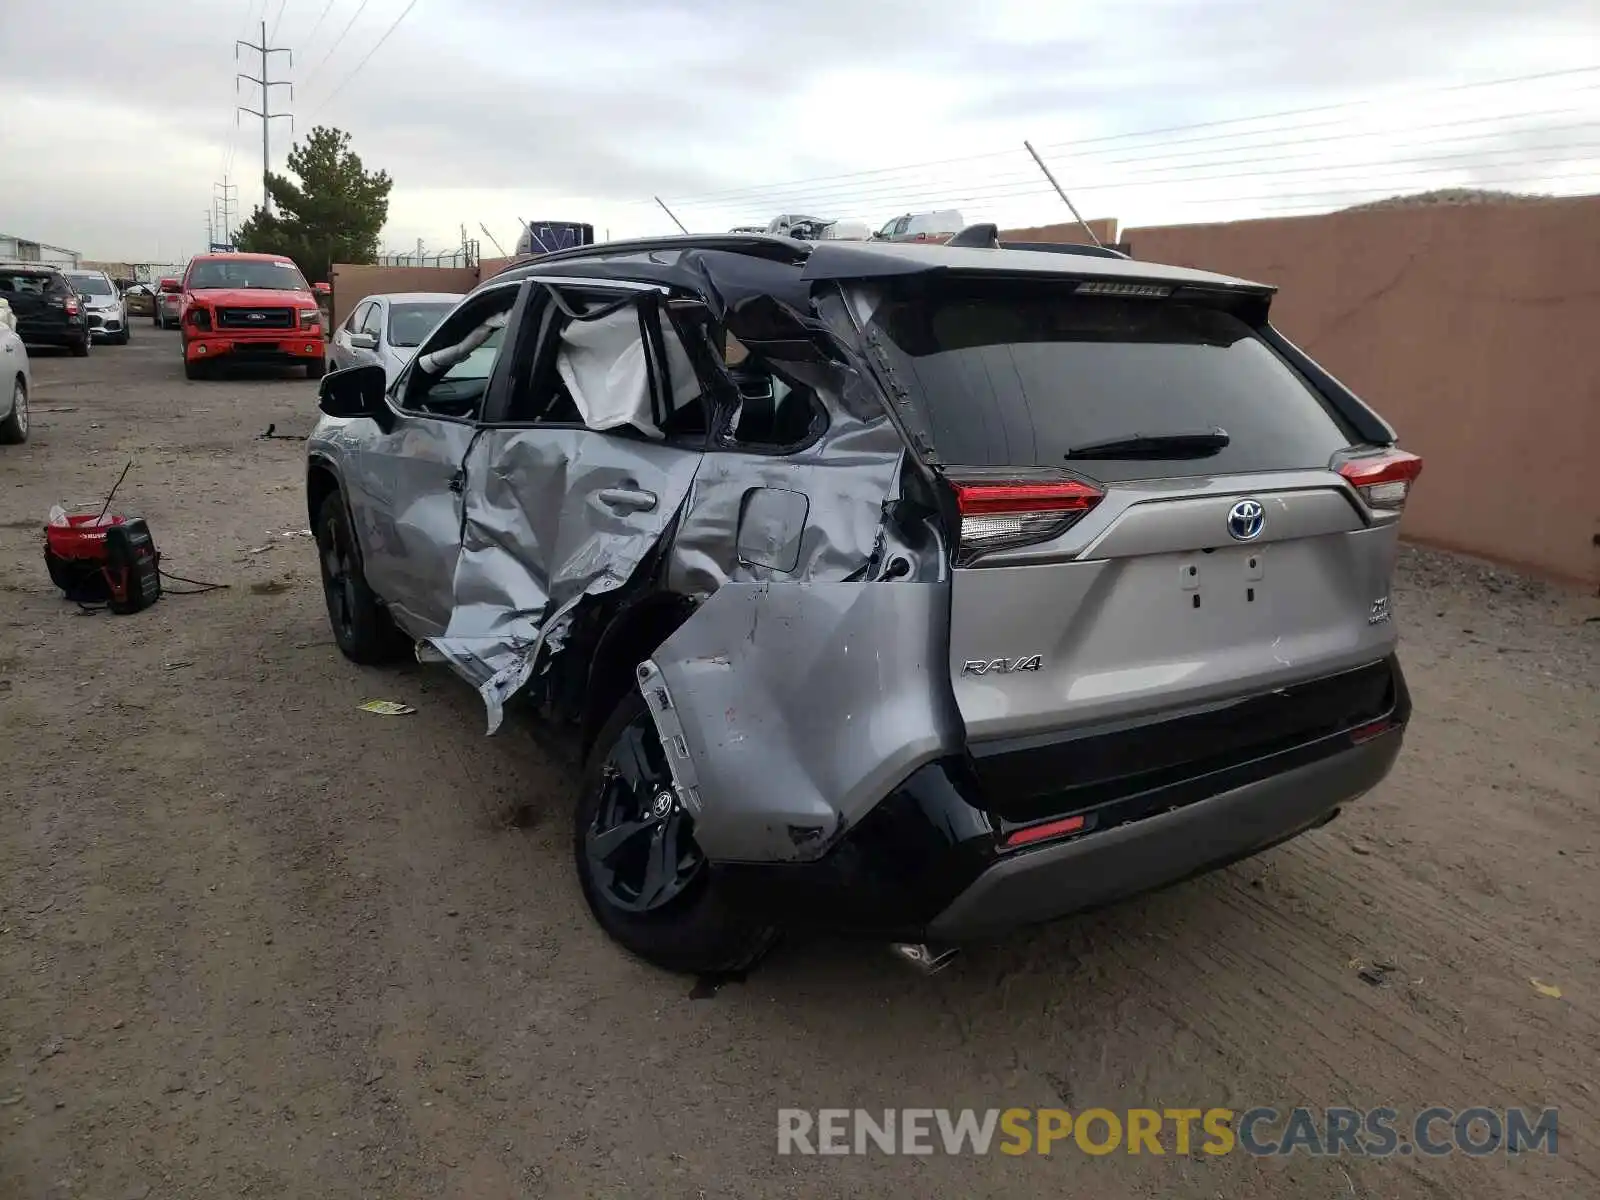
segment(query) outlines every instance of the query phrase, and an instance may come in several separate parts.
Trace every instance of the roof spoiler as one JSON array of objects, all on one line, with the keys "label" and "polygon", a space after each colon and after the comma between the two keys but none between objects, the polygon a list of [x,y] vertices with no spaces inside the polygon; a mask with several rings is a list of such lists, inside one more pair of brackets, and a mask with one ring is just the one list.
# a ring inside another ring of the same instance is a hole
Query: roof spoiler
[{"label": "roof spoiler", "polygon": [[1084,256],[1129,260],[1131,256],[1111,247],[1087,244],[1054,242],[1004,242],[998,244],[1001,249],[1021,250],[1052,253],[1073,254]]},{"label": "roof spoiler", "polygon": [[1128,260],[1130,256],[1110,247],[1086,244],[1055,242],[1000,242],[998,226],[992,222],[966,226],[944,244],[952,247],[1005,249],[1067,254]]}]

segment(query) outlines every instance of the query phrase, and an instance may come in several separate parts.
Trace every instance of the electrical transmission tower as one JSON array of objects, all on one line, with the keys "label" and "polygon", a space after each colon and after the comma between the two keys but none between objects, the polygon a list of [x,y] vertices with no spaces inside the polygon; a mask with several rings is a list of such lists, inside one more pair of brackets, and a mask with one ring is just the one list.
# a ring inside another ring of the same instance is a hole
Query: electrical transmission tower
[{"label": "electrical transmission tower", "polygon": [[214,184],[213,209],[217,216],[217,226],[222,233],[221,244],[232,244],[231,232],[232,228],[230,218],[237,215],[237,197],[232,194],[237,192],[238,185],[230,184],[225,174],[223,181]]},{"label": "electrical transmission tower", "polygon": [[271,119],[289,118],[293,130],[293,118],[290,112],[271,112],[270,89],[275,86],[290,86],[290,99],[293,99],[292,83],[287,79],[274,80],[270,78],[270,55],[277,53],[290,54],[289,65],[293,67],[292,51],[287,48],[275,48],[268,45],[265,20],[260,23],[260,45],[236,39],[236,62],[241,47],[260,54],[262,75],[258,78],[244,73],[236,73],[236,91],[239,79],[248,80],[261,88],[261,107],[260,111],[241,105],[237,107],[237,112],[249,113],[261,120],[262,129],[263,211],[270,214],[271,210],[270,192],[267,187],[267,176],[270,171],[269,133]]}]

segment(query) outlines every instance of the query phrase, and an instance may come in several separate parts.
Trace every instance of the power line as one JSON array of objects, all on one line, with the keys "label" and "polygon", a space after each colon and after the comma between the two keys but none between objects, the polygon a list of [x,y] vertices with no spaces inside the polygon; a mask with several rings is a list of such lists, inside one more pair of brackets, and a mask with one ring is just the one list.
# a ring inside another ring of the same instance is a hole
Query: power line
[{"label": "power line", "polygon": [[322,111],[364,67],[406,18],[419,0],[409,0],[407,6],[356,66],[317,106],[316,112]]},{"label": "power line", "polygon": [[[235,110],[236,121],[229,127],[220,172],[225,175],[231,171],[235,154],[238,130],[237,115]],[[253,22],[256,0],[247,0],[244,25],[240,29],[239,38],[244,38]]]},{"label": "power line", "polygon": [[[1242,117],[1229,118],[1077,139],[1043,146],[1045,150],[1071,150],[1074,154],[1083,153],[1083,147],[1141,139],[1169,133],[1220,128],[1254,122],[1331,112],[1380,103],[1392,103],[1412,96],[1451,93],[1469,89],[1492,87],[1600,72],[1600,66],[1588,66],[1452,85],[1383,97],[1374,97]],[[884,168],[878,168],[827,176],[779,182],[765,186],[763,190],[798,187],[814,184],[882,176],[930,167],[984,161],[1015,153],[1011,151],[998,151]],[[695,195],[675,197],[677,204],[695,205],[735,196],[749,189],[735,188]],[[1268,131],[1240,131],[1238,137],[1253,132],[1278,132]]]},{"label": "power line", "polygon": [[[1200,162],[1174,162],[1199,157],[1194,151],[1175,154],[1151,153],[1096,160],[1087,155],[1074,160],[1079,165],[1102,169],[1131,182],[1153,175],[1193,172],[1210,168],[1292,162],[1308,143],[1349,141],[1366,150],[1396,151],[1415,146],[1432,147],[1452,142],[1483,142],[1510,136],[1538,136],[1594,130],[1600,117],[1554,125],[1521,125],[1527,118],[1586,110],[1559,109],[1435,123],[1399,131],[1408,136],[1398,141],[1382,141],[1374,147],[1371,133],[1360,131],[1335,136],[1213,147]],[[754,188],[725,200],[703,204],[675,197],[674,203],[685,208],[722,211],[759,206],[777,206],[791,211],[846,207],[868,201],[884,201],[914,190],[947,190],[967,184],[945,172],[831,185],[803,191]],[[1000,152],[1011,157],[1011,166],[985,171],[985,184],[1037,182],[1037,173],[1020,150]],[[1485,146],[1471,153],[1496,154],[1525,150],[1542,150],[1562,147],[1543,144],[1518,147]],[[1438,135],[1431,131],[1482,125],[1491,126],[1465,133]],[[1348,165],[1330,162],[1330,151],[1321,150],[1318,166]],[[1385,161],[1362,165],[1386,166],[1404,159]],[[1143,150],[1159,151],[1155,145]]]},{"label": "power line", "polygon": [[309,86],[347,35],[366,7],[370,0],[362,0],[347,24],[336,38],[327,52],[312,70],[304,82],[303,86]]},{"label": "power line", "polygon": [[287,4],[287,0],[279,0],[279,7],[277,16],[274,21],[271,32],[268,36],[270,40],[275,40],[277,35],[278,29],[281,24]]},{"label": "power line", "polygon": [[305,41],[302,52],[313,44],[316,35],[320,29],[333,5],[335,0],[327,0]]}]

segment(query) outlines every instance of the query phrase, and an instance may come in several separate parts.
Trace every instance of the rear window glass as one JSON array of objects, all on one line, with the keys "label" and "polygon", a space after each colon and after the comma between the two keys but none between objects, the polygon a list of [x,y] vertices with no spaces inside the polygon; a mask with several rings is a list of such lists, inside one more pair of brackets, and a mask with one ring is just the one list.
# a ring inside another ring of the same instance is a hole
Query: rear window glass
[{"label": "rear window glass", "polygon": [[417,347],[454,307],[452,302],[392,302],[390,307],[389,326],[389,340],[392,345],[400,347]]},{"label": "rear window glass", "polygon": [[[951,465],[1062,467],[1106,481],[1324,467],[1334,452],[1351,441],[1317,395],[1237,316],[1205,305],[1166,300],[1074,296],[1067,281],[1040,286],[1001,281],[968,281],[939,286],[856,294],[857,310],[880,333],[894,373],[928,423],[935,449]],[[1229,434],[1228,446],[1202,457],[1069,460],[1073,448],[1135,436],[1202,432],[1215,427]]]}]

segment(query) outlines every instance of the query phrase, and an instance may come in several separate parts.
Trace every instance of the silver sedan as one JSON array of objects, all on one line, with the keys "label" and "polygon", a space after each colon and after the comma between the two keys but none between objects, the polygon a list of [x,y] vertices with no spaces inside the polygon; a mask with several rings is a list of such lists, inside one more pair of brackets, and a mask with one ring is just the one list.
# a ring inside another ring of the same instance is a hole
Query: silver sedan
[{"label": "silver sedan", "polygon": [[462,299],[458,293],[395,293],[368,296],[360,302],[328,341],[327,366],[330,371],[358,365],[382,365],[388,381],[392,383],[426,337]]},{"label": "silver sedan", "polygon": [[29,427],[28,401],[31,385],[29,356],[23,343],[8,323],[0,323],[0,443],[15,444],[26,441]]}]

